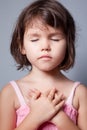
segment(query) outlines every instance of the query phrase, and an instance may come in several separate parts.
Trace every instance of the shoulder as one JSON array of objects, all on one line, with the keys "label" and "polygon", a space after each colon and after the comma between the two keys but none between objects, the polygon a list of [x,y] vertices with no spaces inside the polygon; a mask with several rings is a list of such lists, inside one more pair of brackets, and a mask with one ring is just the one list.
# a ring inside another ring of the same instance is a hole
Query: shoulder
[{"label": "shoulder", "polygon": [[80,94],[80,96],[84,94],[87,94],[87,86],[86,86],[83,84],[79,84],[78,88],[77,86],[77,92],[79,96]]},{"label": "shoulder", "polygon": [[81,102],[85,102],[87,99],[87,86],[83,85],[85,84],[80,84],[77,88],[76,93],[78,97],[79,103]]},{"label": "shoulder", "polygon": [[12,87],[10,83],[9,83],[4,86],[3,87],[0,92],[0,101],[8,102],[12,101],[15,95]]}]

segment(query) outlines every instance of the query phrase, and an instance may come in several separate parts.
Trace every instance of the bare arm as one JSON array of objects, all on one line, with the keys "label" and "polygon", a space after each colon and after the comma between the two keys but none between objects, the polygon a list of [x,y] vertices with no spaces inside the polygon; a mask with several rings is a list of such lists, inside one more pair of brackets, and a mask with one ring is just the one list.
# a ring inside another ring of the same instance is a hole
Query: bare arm
[{"label": "bare arm", "polygon": [[[16,97],[12,88],[10,85],[8,85],[1,91],[0,96],[0,130],[36,130],[40,125],[46,121],[50,120],[58,111],[63,104],[64,103],[58,103],[60,98],[62,97],[55,97],[55,99],[52,98],[55,92],[53,89],[49,94],[45,96],[45,95],[40,97],[40,98],[37,99],[37,96],[34,100],[34,98],[32,98],[31,103],[31,111],[22,122],[17,128],[16,125],[16,116],[15,101],[15,97]],[[40,108],[40,112],[39,110]],[[45,116],[42,116],[43,115]]]},{"label": "bare arm", "polygon": [[87,88],[81,85],[80,85],[77,91],[77,94],[79,102],[78,116],[77,125],[75,125],[71,119],[62,111],[61,110],[58,114],[58,116],[56,116],[53,120],[53,122],[57,125],[60,130],[66,130],[64,129],[69,130],[86,130],[87,128]]},{"label": "bare arm", "polygon": [[0,96],[0,130],[4,130],[8,129],[9,130],[13,130],[15,128],[16,124],[15,121],[16,123],[16,114],[14,108],[13,98],[11,94],[12,91],[9,89],[8,90],[9,86],[8,84],[8,87],[6,87],[1,91]]},{"label": "bare arm", "polygon": [[38,126],[39,122],[36,121],[34,117],[35,115],[34,116],[35,112],[34,114],[29,114],[24,120],[17,128],[16,125],[16,117],[15,102],[15,94],[11,86],[9,85],[7,85],[7,86],[3,88],[3,89],[0,93],[0,130],[30,130],[28,129],[32,130],[36,130]]}]

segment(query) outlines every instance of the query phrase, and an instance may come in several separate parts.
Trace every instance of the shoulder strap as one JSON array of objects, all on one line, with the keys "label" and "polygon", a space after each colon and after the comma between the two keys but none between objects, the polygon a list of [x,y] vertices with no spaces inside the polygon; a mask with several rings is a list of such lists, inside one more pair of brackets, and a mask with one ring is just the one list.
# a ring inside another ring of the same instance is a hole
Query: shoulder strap
[{"label": "shoulder strap", "polygon": [[67,103],[72,105],[73,101],[73,99],[75,92],[76,88],[79,86],[80,82],[75,82],[74,84],[71,92],[70,95],[67,100]]},{"label": "shoulder strap", "polygon": [[16,82],[14,81],[10,81],[11,84],[15,91],[21,105],[25,105],[26,104],[22,94]]}]

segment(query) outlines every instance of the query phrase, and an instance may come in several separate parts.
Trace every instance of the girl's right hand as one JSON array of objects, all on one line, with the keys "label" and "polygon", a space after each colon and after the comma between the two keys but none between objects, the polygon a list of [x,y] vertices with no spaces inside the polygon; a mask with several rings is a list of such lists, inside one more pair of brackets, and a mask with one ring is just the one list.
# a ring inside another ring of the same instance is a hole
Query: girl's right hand
[{"label": "girl's right hand", "polygon": [[36,89],[30,92],[30,98],[31,96],[30,105],[30,111],[31,111],[30,113],[34,115],[34,120],[37,120],[37,122],[39,126],[43,123],[50,120],[54,117],[57,112],[58,114],[58,112],[63,105],[64,104],[64,100],[62,94],[58,94],[56,89],[54,88],[50,90],[49,90],[46,92],[42,94],[37,90]]}]

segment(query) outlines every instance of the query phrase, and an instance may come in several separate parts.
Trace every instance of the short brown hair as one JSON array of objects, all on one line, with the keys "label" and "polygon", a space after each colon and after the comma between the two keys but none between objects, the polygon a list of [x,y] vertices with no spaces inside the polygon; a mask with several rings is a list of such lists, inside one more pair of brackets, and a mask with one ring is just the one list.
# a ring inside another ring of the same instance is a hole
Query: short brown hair
[{"label": "short brown hair", "polygon": [[26,55],[23,55],[20,50],[23,46],[23,40],[25,31],[28,25],[31,24],[32,20],[33,20],[39,16],[46,24],[56,29],[61,28],[64,33],[66,37],[66,41],[67,45],[65,57],[61,64],[59,66],[61,70],[67,70],[73,66],[74,65],[75,57],[75,31],[76,33],[75,26],[75,22],[71,14],[70,13],[62,4],[55,0],[38,0],[29,5],[23,9],[23,10],[19,16],[19,17],[16,24],[15,28],[13,32],[10,48],[11,53],[14,58],[18,64],[18,69],[22,69],[27,68],[30,66],[32,67],[31,63],[30,63],[26,57]]}]

